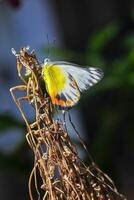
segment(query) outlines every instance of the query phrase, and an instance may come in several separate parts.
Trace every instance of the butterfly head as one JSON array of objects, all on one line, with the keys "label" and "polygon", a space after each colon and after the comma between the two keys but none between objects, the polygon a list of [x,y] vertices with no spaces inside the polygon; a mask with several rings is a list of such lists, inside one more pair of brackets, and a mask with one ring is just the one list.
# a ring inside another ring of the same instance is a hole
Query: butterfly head
[{"label": "butterfly head", "polygon": [[50,59],[49,58],[45,58],[44,61],[44,65],[47,65],[50,61]]}]

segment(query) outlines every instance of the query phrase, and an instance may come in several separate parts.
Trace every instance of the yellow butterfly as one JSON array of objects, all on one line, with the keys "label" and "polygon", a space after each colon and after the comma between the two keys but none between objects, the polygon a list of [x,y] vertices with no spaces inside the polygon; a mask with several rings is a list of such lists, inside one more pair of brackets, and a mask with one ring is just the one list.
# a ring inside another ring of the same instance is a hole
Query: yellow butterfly
[{"label": "yellow butterfly", "polygon": [[101,69],[92,67],[89,67],[83,68],[78,65],[72,63],[60,61],[57,61],[53,62],[48,59],[45,59],[44,63],[42,66],[42,75],[45,82],[46,88],[47,91],[51,99],[53,105],[60,109],[66,110],[70,107],[74,106],[79,100],[82,92],[86,90],[95,84],[103,77],[103,73]]}]

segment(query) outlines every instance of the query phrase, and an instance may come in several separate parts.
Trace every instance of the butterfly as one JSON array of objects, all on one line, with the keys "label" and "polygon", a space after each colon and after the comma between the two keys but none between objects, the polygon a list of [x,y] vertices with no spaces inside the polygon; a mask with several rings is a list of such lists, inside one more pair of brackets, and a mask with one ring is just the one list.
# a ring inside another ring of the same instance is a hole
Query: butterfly
[{"label": "butterfly", "polygon": [[102,79],[103,75],[103,71],[101,69],[92,67],[82,67],[76,64],[70,63],[71,62],[57,61],[50,61],[49,59],[45,59],[45,60],[42,66],[42,75],[44,82],[45,80],[46,89],[51,99],[52,103],[56,108],[60,109],[65,110],[72,107],[77,104],[81,96],[82,92],[88,89]]}]

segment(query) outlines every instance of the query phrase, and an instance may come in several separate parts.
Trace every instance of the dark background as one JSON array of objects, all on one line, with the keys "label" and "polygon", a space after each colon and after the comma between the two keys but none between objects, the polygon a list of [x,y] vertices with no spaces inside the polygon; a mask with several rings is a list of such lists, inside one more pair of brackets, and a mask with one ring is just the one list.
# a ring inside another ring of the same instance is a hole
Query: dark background
[{"label": "dark background", "polygon": [[[82,134],[86,133],[86,141],[89,151],[97,164],[105,172],[113,179],[119,191],[127,196],[129,200],[134,200],[134,129],[134,33],[134,2],[131,0],[118,1],[114,0],[102,0],[98,1],[82,0],[84,1],[42,0],[36,2],[32,0],[28,1],[24,0],[4,0],[0,2],[0,94],[1,103],[0,114],[0,198],[3,200],[28,199],[28,178],[32,168],[33,160],[32,154],[26,142],[25,137],[26,130],[16,106],[15,106],[9,93],[9,88],[20,83],[16,70],[16,62],[10,51],[11,46],[18,50],[22,47],[28,44],[37,50],[37,54],[42,61],[47,55],[54,59],[61,59],[77,63],[86,66],[98,66],[104,70],[105,75],[103,80],[97,85],[92,88],[83,95],[79,104],[74,110],[78,109],[81,117],[84,129]],[[33,117],[29,116],[30,120]]]}]

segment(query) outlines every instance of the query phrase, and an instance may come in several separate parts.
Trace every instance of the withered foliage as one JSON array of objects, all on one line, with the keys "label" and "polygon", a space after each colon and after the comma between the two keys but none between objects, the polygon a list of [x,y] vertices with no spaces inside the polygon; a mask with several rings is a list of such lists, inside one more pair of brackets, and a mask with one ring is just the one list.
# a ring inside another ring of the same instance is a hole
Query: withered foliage
[{"label": "withered foliage", "polygon": [[[34,179],[35,190],[37,193],[37,198],[35,199],[42,200],[110,200],[127,200],[123,195],[119,194],[112,180],[104,173],[100,170],[96,164],[92,160],[90,165],[86,167],[81,159],[80,159],[75,146],[72,142],[64,125],[65,122],[54,120],[52,116],[52,107],[51,102],[49,97],[45,91],[43,84],[42,75],[41,76],[42,69],[33,50],[30,54],[28,51],[28,48],[22,48],[18,54],[12,49],[13,54],[17,57],[17,64],[18,74],[23,81],[23,85],[16,86],[10,89],[13,98],[18,107],[25,122],[27,127],[27,132],[26,137],[27,141],[33,152],[35,157],[34,166],[29,179],[29,189],[30,199],[33,200],[32,181]],[[30,124],[24,111],[22,104],[23,101],[25,101],[29,104],[31,104],[31,109],[28,107],[30,113],[34,108],[35,115],[35,119],[34,123]],[[16,92],[19,91],[25,91],[25,96],[17,97]],[[37,170],[41,178],[41,185],[39,185],[38,176]],[[24,76],[20,73],[24,70],[26,71],[26,75]]]}]

